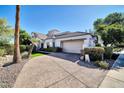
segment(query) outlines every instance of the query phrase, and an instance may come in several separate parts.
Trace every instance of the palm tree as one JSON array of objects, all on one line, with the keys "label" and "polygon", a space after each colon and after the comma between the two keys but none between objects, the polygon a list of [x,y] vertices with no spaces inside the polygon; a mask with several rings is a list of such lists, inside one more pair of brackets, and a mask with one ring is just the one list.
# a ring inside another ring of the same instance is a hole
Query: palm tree
[{"label": "palm tree", "polygon": [[14,51],[13,62],[16,63],[21,62],[20,48],[19,42],[19,38],[20,26],[19,27],[20,21],[20,5],[16,5],[16,19],[15,28],[15,32],[14,37],[15,35],[14,44]]},{"label": "palm tree", "polygon": [[30,44],[30,47],[28,53],[28,58],[30,59],[33,49],[35,45],[36,42],[37,44],[40,40],[35,38],[31,38],[33,39],[29,40]]}]

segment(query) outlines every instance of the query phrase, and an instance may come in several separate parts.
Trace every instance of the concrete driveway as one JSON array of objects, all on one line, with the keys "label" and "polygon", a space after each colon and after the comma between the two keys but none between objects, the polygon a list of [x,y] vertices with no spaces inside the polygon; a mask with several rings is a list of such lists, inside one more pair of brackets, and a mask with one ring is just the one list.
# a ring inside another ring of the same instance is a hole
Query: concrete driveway
[{"label": "concrete driveway", "polygon": [[[105,77],[107,73],[107,71],[101,70],[93,66],[88,65],[87,63],[81,62],[79,60],[79,55],[72,54],[54,53],[52,54],[43,56],[34,58],[29,61],[23,68],[18,77],[15,83],[14,87],[19,88],[77,88],[94,87],[99,87],[102,81]],[[78,63],[83,63],[81,64],[76,64]]]},{"label": "concrete driveway", "polygon": [[122,51],[120,55],[116,61],[115,62],[113,66],[113,70],[112,68],[107,74],[105,78],[102,83],[101,82],[100,88],[124,88],[124,51]]}]

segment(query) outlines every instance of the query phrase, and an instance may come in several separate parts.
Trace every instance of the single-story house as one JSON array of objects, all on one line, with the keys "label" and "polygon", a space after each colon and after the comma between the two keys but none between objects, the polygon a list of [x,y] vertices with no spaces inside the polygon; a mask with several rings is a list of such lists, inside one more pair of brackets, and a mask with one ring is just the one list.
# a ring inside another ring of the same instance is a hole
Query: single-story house
[{"label": "single-story house", "polygon": [[47,38],[41,40],[41,48],[57,47],[61,47],[63,50],[63,52],[72,53],[80,53],[82,49],[84,49],[86,47],[94,47],[95,45],[95,40],[94,36],[90,33],[84,32],[78,32],[80,31],[74,32],[61,32],[55,29],[54,29],[50,31],[49,31],[47,35],[46,34]]}]

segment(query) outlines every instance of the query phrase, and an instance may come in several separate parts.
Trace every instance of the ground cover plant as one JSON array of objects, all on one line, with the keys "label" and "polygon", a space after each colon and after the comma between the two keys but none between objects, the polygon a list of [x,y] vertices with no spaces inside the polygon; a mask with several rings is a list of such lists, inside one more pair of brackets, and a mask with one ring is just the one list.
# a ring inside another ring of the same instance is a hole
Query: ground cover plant
[{"label": "ground cover plant", "polygon": [[32,53],[31,58],[38,57],[39,56],[43,56],[45,54],[39,53]]}]

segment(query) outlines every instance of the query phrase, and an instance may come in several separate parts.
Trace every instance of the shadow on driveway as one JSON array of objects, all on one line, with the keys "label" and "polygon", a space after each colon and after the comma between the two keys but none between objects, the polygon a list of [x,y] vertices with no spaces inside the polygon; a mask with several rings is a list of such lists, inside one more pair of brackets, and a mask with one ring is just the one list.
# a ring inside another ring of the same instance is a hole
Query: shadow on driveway
[{"label": "shadow on driveway", "polygon": [[80,60],[80,56],[82,55],[78,54],[66,53],[50,53],[49,56],[53,56],[54,57],[59,58],[70,61],[71,62],[76,63],[81,66],[84,66],[90,68],[97,68],[98,69],[98,67],[97,67],[91,62],[92,63],[87,63],[83,61]]}]

